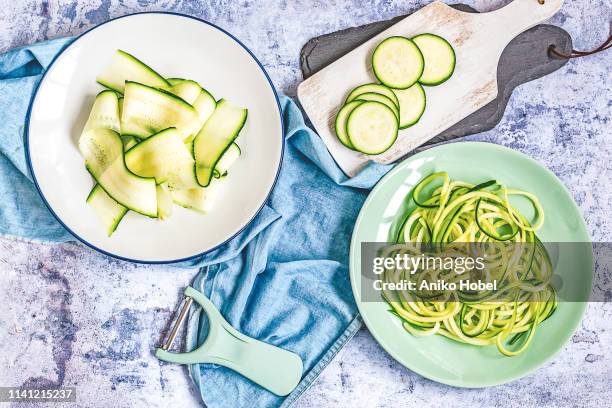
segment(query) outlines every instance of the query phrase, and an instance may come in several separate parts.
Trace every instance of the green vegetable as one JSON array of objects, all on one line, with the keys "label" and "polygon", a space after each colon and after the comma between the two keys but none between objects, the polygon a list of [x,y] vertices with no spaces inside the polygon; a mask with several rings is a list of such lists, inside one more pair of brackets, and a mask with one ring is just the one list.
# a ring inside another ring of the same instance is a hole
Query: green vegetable
[{"label": "green vegetable", "polygon": [[[449,42],[435,34],[421,34],[411,39],[400,36],[392,36],[380,42],[373,52],[371,61],[373,73],[381,84],[370,83],[357,86],[350,92],[336,117],[335,130],[339,141],[346,147],[368,155],[383,153],[391,147],[397,138],[397,134],[391,136],[387,130],[391,128],[385,124],[381,126],[382,115],[378,111],[375,115],[371,105],[357,105],[355,101],[370,102],[377,102],[386,106],[394,113],[398,121],[398,129],[404,129],[416,124],[423,115],[426,107],[426,94],[421,84],[431,86],[441,84],[450,78],[454,72],[456,61],[455,53]],[[359,120],[359,134],[352,137],[358,141],[354,143],[347,128],[351,126],[349,118],[357,112],[364,116],[370,116],[373,121]],[[366,109],[370,110],[372,114],[364,115]],[[365,129],[369,129],[366,135]]]},{"label": "green vegetable", "polygon": [[[499,291],[457,291],[439,296],[427,291],[428,298],[417,291],[383,289],[383,297],[391,307],[391,312],[402,320],[403,327],[412,334],[418,336],[441,335],[456,341],[476,346],[496,345],[499,351],[506,356],[518,355],[528,348],[539,325],[553,314],[557,307],[556,293],[550,282],[553,270],[547,250],[535,233],[544,223],[544,213],[537,197],[530,193],[509,189],[493,180],[476,185],[461,181],[451,181],[447,173],[439,172],[424,177],[414,188],[410,197],[412,203],[396,240],[398,244],[385,249],[385,256],[389,257],[405,253],[418,253],[423,244],[441,251],[458,243],[489,243],[498,251],[487,259],[487,269],[498,282]],[[522,196],[531,201],[536,219],[530,221],[510,203],[509,196]],[[391,268],[384,271],[385,282],[392,283],[407,279],[407,271]],[[446,272],[439,269],[434,271],[422,270],[423,278],[437,279]],[[458,281],[462,277],[452,271],[446,277]]]},{"label": "green vegetable", "polygon": [[[180,78],[165,78],[138,59],[120,49],[114,54],[111,64],[95,79],[107,89],[97,95],[93,106],[78,143],[89,173],[93,176],[95,183],[86,201],[100,219],[109,236],[114,232],[128,210],[163,220],[171,216],[174,204],[205,213],[210,210],[230,168],[241,155],[241,149],[234,141],[246,122],[247,110],[235,107],[223,99],[217,103],[214,97],[196,81]],[[212,186],[208,186],[212,178],[217,179]]]}]

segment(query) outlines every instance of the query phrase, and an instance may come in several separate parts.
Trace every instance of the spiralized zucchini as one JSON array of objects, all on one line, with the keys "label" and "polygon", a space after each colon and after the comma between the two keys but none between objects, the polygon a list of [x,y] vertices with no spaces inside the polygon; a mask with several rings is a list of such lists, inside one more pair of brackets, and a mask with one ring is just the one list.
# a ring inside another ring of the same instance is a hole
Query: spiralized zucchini
[{"label": "spiralized zucchini", "polygon": [[[526,192],[509,189],[493,180],[477,185],[459,181],[451,181],[446,172],[438,172],[423,178],[412,191],[412,208],[408,213],[397,237],[397,244],[385,248],[382,255],[390,258],[402,253],[416,256],[423,253],[423,243],[446,256],[459,255],[478,246],[479,253],[486,253],[486,266],[479,279],[498,282],[498,291],[454,291],[435,294],[416,291],[383,289],[383,296],[390,306],[390,311],[402,320],[403,327],[414,336],[441,335],[456,341],[477,346],[496,345],[500,352],[509,357],[525,352],[531,342],[538,326],[555,312],[557,305],[556,294],[550,282],[553,270],[547,250],[537,237],[536,232],[544,223],[544,212],[536,196]],[[452,270],[430,268],[419,271],[419,279],[456,281],[463,278]],[[509,202],[510,196],[521,196],[529,200],[534,207],[535,219],[530,221]],[[410,279],[407,269],[385,269],[384,280],[392,283]],[[457,243],[471,243],[462,246]]]}]

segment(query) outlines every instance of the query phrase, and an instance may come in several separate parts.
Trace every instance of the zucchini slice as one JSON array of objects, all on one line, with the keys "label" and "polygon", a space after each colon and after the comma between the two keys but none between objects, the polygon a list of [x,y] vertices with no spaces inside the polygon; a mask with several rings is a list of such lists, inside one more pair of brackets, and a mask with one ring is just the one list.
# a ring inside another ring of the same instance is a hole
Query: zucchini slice
[{"label": "zucchini slice", "polygon": [[426,95],[424,89],[419,83],[416,83],[408,89],[395,89],[393,90],[400,102],[400,109],[399,122],[400,130],[411,126],[415,124],[419,121],[425,110],[426,106]]},{"label": "zucchini slice", "polygon": [[173,210],[173,200],[171,192],[169,190],[167,183],[163,183],[156,186],[157,195],[158,217],[161,220],[165,220],[169,218],[172,214]]},{"label": "zucchini slice", "polygon": [[390,148],[397,138],[398,132],[398,122],[394,112],[386,105],[381,102],[365,102],[354,109],[350,114],[347,121],[347,132],[350,141],[356,150],[366,154],[373,155],[382,153]]},{"label": "zucchini slice", "polygon": [[207,188],[199,187],[190,189],[176,190],[171,192],[174,203],[188,209],[192,209],[202,213],[206,213],[210,212],[219,193],[219,190],[222,183],[223,179],[214,179]]},{"label": "zucchini slice", "polygon": [[216,178],[226,175],[230,168],[236,161],[240,157],[241,153],[241,149],[236,143],[232,143],[221,157],[217,163],[214,171],[220,176]]},{"label": "zucchini slice", "polygon": [[441,84],[450,78],[455,70],[456,58],[454,50],[450,43],[441,37],[429,33],[416,36],[412,39],[421,51],[424,59],[424,70],[419,80],[420,84],[432,86]]},{"label": "zucchini slice", "polygon": [[196,175],[198,183],[203,187],[207,187],[213,176],[213,172],[218,162],[221,157],[236,138],[246,122],[248,111],[235,106],[223,99],[219,101],[215,110],[211,116],[206,122],[194,140],[194,155],[196,163]]},{"label": "zucchini slice", "polygon": [[121,96],[118,97],[118,112],[119,116],[118,118],[120,124],[120,119],[122,115],[123,109],[123,103],[124,99],[122,94]]},{"label": "zucchini slice", "polygon": [[194,161],[182,140],[181,136],[175,128],[168,128],[146,139],[129,150],[125,155],[125,161],[129,170],[140,177],[154,177],[157,184],[168,182],[175,187],[179,173],[183,171],[184,168],[188,168],[194,182],[190,185],[195,187],[194,170]]},{"label": "zucchini slice", "polygon": [[[196,127],[200,130],[213,113],[216,107],[217,103],[213,96],[209,92],[202,88],[201,87],[199,96],[196,99],[193,104],[193,106],[197,112],[198,116],[198,123]],[[194,139],[198,132],[194,132],[192,135],[188,136],[185,140],[186,143],[192,143]]]},{"label": "zucchini slice", "polygon": [[422,53],[414,42],[408,38],[397,36],[393,36],[382,41],[375,49],[372,58],[372,65],[374,74],[382,84],[394,89],[404,89],[408,88],[418,81],[423,72],[424,66],[424,61]]},{"label": "zucchini slice", "polygon": [[377,93],[383,95],[392,100],[396,107],[400,108],[400,103],[395,93],[389,88],[383,85],[379,84],[372,83],[370,84],[365,84],[357,87],[352,90],[346,99],[345,104],[347,104],[355,99],[360,95],[367,93]]},{"label": "zucchini slice", "polygon": [[106,229],[107,235],[111,236],[127,212],[127,208],[119,204],[111,197],[107,193],[99,184],[96,184],[87,197],[86,201],[94,210]]},{"label": "zucchini slice", "polygon": [[170,88],[166,89],[173,94],[179,97],[188,103],[192,105],[200,94],[202,89],[200,85],[196,82],[192,80],[181,80],[181,81],[174,83]]},{"label": "zucchini slice", "polygon": [[166,78],[166,81],[172,86],[173,86],[181,82],[186,81],[186,79],[182,78],[173,77],[171,78]]},{"label": "zucchini slice", "polygon": [[151,178],[143,178],[131,173],[125,165],[122,140],[118,133],[109,129],[92,129],[81,136],[79,140],[79,149],[85,160],[87,169],[92,175],[98,184],[105,190],[107,194],[120,204],[136,212],[152,217],[157,217],[157,205],[155,179]]},{"label": "zucchini slice", "polygon": [[336,135],[342,144],[350,149],[354,149],[354,148],[350,141],[346,129],[346,124],[350,113],[358,106],[365,102],[360,100],[356,100],[347,103],[341,108],[336,117],[335,126]]},{"label": "zucchini slice", "polygon": [[133,81],[154,87],[169,87],[170,85],[164,78],[151,68],[132,55],[122,50],[117,50],[112,59],[111,63],[96,79],[98,83],[110,89],[123,93],[125,85],[127,81]]},{"label": "zucchini slice", "polygon": [[396,117],[399,122],[400,111],[398,107],[394,104],[392,100],[385,96],[377,93],[365,93],[358,96],[355,100],[366,101],[372,101],[381,103],[386,105],[393,111]]},{"label": "zucchini slice", "polygon": [[175,127],[184,138],[198,131],[198,113],[192,106],[179,97],[169,92],[147,86],[139,83],[128,81],[125,86],[123,109],[121,119],[122,134],[135,136],[139,138],[144,139],[164,129]]},{"label": "zucchini slice", "polygon": [[132,136],[122,136],[122,140],[124,147],[124,152],[126,152],[139,143],[137,138],[136,138]]},{"label": "zucchini slice", "polygon": [[110,90],[106,90],[99,93],[96,97],[87,121],[82,132],[84,133],[92,129],[101,128],[105,128],[110,129],[116,132],[120,132],[119,108],[120,109],[119,99],[116,92]]}]

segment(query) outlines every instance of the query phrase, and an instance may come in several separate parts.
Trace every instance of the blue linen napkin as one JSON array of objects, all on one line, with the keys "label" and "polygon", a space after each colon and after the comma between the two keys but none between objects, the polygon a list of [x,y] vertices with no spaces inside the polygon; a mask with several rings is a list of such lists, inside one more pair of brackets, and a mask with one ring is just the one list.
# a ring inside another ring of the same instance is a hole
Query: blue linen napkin
[{"label": "blue linen napkin", "polygon": [[[278,397],[224,367],[201,364],[191,365],[190,373],[208,407],[272,407],[290,405],[305,391],[346,342],[355,334],[361,324],[351,290],[348,273],[349,244],[355,220],[369,190],[392,166],[370,164],[354,178],[347,178],[334,161],[319,136],[305,125],[301,111],[289,97],[280,96],[286,140],[283,165],[276,185],[267,203],[249,226],[235,238],[209,254],[177,265],[184,267],[202,267],[192,285],[210,298],[230,324],[245,334],[300,354],[304,364],[304,377],[294,392],[287,397]],[[52,58],[72,40],[58,39],[13,50],[0,55],[0,157],[0,234],[52,241],[65,241],[73,239],[49,213],[33,186],[25,161],[23,142],[23,129],[27,108],[33,91]],[[207,330],[205,318],[196,312],[191,316],[187,336],[187,346],[193,349],[205,339]]]},{"label": "blue linen napkin", "polygon": [[49,241],[66,241],[74,239],[56,220],[43,203],[32,181],[26,165],[24,146],[24,129],[26,113],[34,90],[45,70],[52,60],[72,39],[64,38],[15,49],[0,55],[0,225],[0,234]]}]

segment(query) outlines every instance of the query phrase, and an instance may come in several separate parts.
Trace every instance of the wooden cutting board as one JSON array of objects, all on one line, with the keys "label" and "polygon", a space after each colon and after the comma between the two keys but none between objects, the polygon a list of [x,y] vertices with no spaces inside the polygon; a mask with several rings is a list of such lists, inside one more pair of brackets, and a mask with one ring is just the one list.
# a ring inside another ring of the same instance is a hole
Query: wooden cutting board
[{"label": "wooden cutting board", "polygon": [[[437,1],[398,21],[302,82],[298,88],[298,97],[306,113],[340,167],[350,176],[354,175],[370,160],[385,163],[390,163],[406,155],[417,147],[450,130],[459,122],[465,119],[470,121],[487,119],[482,113],[485,105],[490,112],[491,104],[499,96],[498,81],[498,63],[505,48],[516,36],[551,16],[561,7],[563,0],[547,0],[543,6],[536,0],[515,0],[504,8],[488,13],[475,14],[457,10]],[[454,46],[457,56],[457,65],[453,78],[438,87],[426,87],[428,103],[425,113],[417,125],[401,131],[397,141],[391,149],[379,156],[366,156],[350,150],[339,143],[333,129],[336,114],[349,91],[357,85],[375,81],[369,62],[371,52],[380,41],[389,36],[396,35],[411,36],[429,31],[445,38]],[[520,81],[508,79],[508,87],[502,93],[509,93]],[[533,73],[526,71],[517,78],[526,82]],[[556,44],[564,49],[571,46],[571,41],[568,37],[564,44]],[[464,125],[461,135],[454,131],[455,137],[475,132],[467,130]],[[505,106],[505,100],[501,107],[497,106],[496,111],[501,115]],[[562,65],[561,61],[551,71]],[[471,126],[477,131],[478,126]]]},{"label": "wooden cutting board", "polygon": [[[406,155],[408,155],[425,149],[433,145],[469,135],[486,131],[495,127],[503,117],[506,106],[513,91],[517,86],[549,74],[563,67],[569,60],[557,58],[549,54],[548,47],[554,44],[559,51],[569,53],[572,48],[572,37],[562,28],[552,25],[540,24],[520,34],[512,40],[504,50],[499,60],[497,74],[498,94],[495,99]],[[345,29],[313,38],[304,45],[300,54],[300,64],[303,78],[306,79],[369,39],[406,17],[406,15],[387,20]],[[455,4],[450,6],[460,11],[476,13],[476,9],[464,4]]]}]

